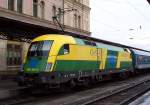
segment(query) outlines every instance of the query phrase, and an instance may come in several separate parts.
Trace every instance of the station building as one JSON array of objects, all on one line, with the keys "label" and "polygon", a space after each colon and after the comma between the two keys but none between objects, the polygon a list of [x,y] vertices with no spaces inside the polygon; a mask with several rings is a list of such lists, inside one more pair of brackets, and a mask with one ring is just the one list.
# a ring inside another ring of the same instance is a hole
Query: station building
[{"label": "station building", "polygon": [[84,35],[90,35],[90,13],[89,0],[0,0],[0,75],[9,74],[15,74],[17,70],[21,70],[21,66],[23,62],[23,59],[27,50],[29,46],[30,41],[35,37],[44,34],[59,34],[62,32],[59,26],[53,17],[57,17],[57,19],[62,26],[64,30],[67,34]]}]

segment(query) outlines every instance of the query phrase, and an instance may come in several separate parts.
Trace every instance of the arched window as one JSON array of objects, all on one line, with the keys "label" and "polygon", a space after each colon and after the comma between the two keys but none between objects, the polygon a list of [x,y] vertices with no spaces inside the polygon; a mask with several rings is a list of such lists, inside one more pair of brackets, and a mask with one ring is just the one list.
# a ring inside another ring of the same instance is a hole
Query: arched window
[{"label": "arched window", "polygon": [[78,16],[78,28],[81,28],[81,16]]},{"label": "arched window", "polygon": [[77,16],[78,15],[74,14],[74,27],[77,28]]},{"label": "arched window", "polygon": [[14,10],[14,0],[8,0],[8,9],[10,10]]},{"label": "arched window", "polygon": [[24,0],[17,0],[17,12],[22,13],[23,1]]},{"label": "arched window", "polygon": [[57,7],[53,6],[52,11],[52,17],[55,16],[56,16],[56,8]]},{"label": "arched window", "polygon": [[40,2],[41,12],[41,18],[44,19],[45,15],[45,2],[43,1]]},{"label": "arched window", "polygon": [[38,0],[33,0],[33,16],[37,17],[38,15]]},{"label": "arched window", "polygon": [[61,21],[61,8],[58,8],[58,17],[60,23]]}]

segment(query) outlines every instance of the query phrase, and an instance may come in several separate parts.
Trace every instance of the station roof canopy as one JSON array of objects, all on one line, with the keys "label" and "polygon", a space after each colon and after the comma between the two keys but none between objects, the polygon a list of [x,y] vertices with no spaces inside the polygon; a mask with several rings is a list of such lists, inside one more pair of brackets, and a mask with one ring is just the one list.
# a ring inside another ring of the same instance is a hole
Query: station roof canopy
[{"label": "station roof canopy", "polygon": [[[3,8],[0,7],[0,38],[5,39],[17,40],[28,39],[33,39],[33,38],[42,34],[62,34],[62,32],[60,28],[57,23],[47,20],[34,17],[29,15],[23,14],[21,14],[15,11],[11,11],[7,9]],[[65,28],[65,33],[71,34],[75,34],[90,35],[90,32],[83,30],[79,29],[75,29],[69,26],[63,25]]]}]

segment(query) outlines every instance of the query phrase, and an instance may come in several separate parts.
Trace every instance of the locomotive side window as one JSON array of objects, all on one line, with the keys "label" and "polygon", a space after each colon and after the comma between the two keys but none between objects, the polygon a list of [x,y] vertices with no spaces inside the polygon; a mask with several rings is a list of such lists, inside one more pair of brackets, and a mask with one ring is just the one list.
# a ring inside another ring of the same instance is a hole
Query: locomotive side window
[{"label": "locomotive side window", "polygon": [[96,46],[96,43],[95,42],[85,41],[87,40],[84,41],[85,45],[94,46]]},{"label": "locomotive side window", "polygon": [[64,55],[69,53],[69,44],[65,44],[60,48],[59,55]]},{"label": "locomotive side window", "polygon": [[124,48],[124,51],[130,53],[132,52],[127,48]]}]

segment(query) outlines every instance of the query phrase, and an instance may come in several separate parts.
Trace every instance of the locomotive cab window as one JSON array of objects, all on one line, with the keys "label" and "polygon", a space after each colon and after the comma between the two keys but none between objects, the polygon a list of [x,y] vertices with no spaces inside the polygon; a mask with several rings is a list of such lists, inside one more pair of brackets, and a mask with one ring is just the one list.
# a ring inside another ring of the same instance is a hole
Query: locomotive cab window
[{"label": "locomotive cab window", "polygon": [[65,44],[60,48],[59,55],[64,55],[69,53],[69,44]]},{"label": "locomotive cab window", "polygon": [[53,41],[39,41],[31,43],[28,53],[28,56],[32,57],[37,56],[48,56],[50,50],[52,45]]}]

